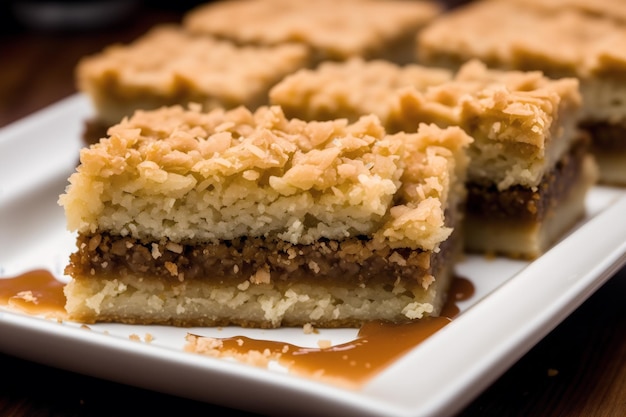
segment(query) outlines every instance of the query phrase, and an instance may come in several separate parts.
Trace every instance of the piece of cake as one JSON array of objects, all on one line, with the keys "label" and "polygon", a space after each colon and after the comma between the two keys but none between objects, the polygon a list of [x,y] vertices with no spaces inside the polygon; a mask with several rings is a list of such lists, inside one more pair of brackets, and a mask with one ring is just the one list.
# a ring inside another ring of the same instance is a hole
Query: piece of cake
[{"label": "piece of cake", "polygon": [[267,93],[272,86],[286,75],[310,64],[310,54],[303,45],[285,44],[273,46],[236,46],[231,43],[207,37],[196,37],[188,34],[176,25],[159,25],[129,44],[112,45],[100,52],[83,58],[77,65],[76,76],[79,91],[89,96],[95,107],[97,121],[106,127],[119,122],[123,117],[132,115],[136,109],[154,109],[164,105],[199,103],[207,110],[218,107],[233,108],[242,105],[252,109],[267,103]]},{"label": "piece of cake", "polygon": [[313,123],[285,117],[279,106],[262,107],[253,113],[243,107],[227,111],[220,108],[206,114],[196,107],[171,106],[151,111],[140,111],[109,130],[109,137],[81,151],[81,161],[60,201],[65,210],[69,229],[77,233],[77,248],[65,271],[72,279],[65,288],[68,316],[82,322],[106,321],[201,326],[234,325],[254,327],[302,326],[308,323],[317,327],[359,326],[369,320],[406,321],[440,313],[462,244],[457,226],[462,220],[465,196],[466,148],[472,139],[460,129],[421,125],[416,133],[388,135],[375,115],[366,116],[351,124],[344,119]]},{"label": "piece of cake", "polygon": [[[624,73],[626,58],[623,46],[626,39],[626,26],[617,19],[608,17],[606,13],[593,13],[574,6],[560,8],[532,6],[521,0],[510,2],[506,1],[484,0],[458,8],[433,22],[418,35],[417,51],[420,63],[456,69],[469,59],[480,59],[491,67],[522,70],[539,70],[551,78],[574,77],[580,79],[580,90],[583,100],[579,126],[590,133],[593,151],[600,171],[599,181],[606,184],[626,185],[626,80]],[[587,2],[591,6],[596,2]]]},{"label": "piece of cake", "polygon": [[584,214],[585,194],[596,179],[595,165],[588,154],[588,139],[576,127],[581,104],[577,78],[552,80],[537,72],[491,70],[478,61],[467,62],[455,75],[444,70],[410,65],[402,67],[388,63],[355,59],[347,62],[322,64],[316,70],[301,70],[278,83],[270,92],[270,103],[283,107],[288,115],[308,120],[344,117],[352,120],[363,114],[375,113],[390,132],[414,132],[420,123],[435,123],[441,127],[459,126],[475,139],[468,151],[471,159],[468,170],[468,204],[465,230],[466,250],[532,259],[542,254],[571,228]]},{"label": "piece of cake", "polygon": [[415,35],[424,25],[432,20],[442,12],[441,6],[435,1],[373,0],[236,0],[213,2],[201,5],[187,13],[183,20],[184,28],[192,33],[207,34],[245,45],[277,45],[287,42],[299,42],[309,47],[318,62],[325,60],[342,60],[355,56],[367,58],[383,58],[398,62],[414,61]]},{"label": "piece of cake", "polygon": [[576,78],[549,79],[539,72],[494,71],[472,61],[462,67],[456,78],[458,84],[472,84],[489,81],[489,85],[473,94],[471,99],[459,99],[461,125],[475,140],[469,151],[472,160],[468,174],[468,200],[465,242],[467,251],[492,253],[531,259],[538,257],[569,232],[584,217],[587,191],[596,183],[598,177],[596,161],[589,152],[589,139],[587,134],[577,129],[578,114],[581,107],[581,99]]}]

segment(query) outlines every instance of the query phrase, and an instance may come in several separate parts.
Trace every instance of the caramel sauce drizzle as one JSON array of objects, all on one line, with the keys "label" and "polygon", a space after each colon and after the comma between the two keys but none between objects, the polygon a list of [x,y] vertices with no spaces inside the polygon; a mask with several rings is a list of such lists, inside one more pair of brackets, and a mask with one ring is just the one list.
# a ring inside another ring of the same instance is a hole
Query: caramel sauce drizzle
[{"label": "caramel sauce drizzle", "polygon": [[24,312],[33,315],[43,315],[50,317],[65,318],[66,314],[65,309],[65,304],[66,300],[63,290],[65,283],[57,280],[51,272],[43,269],[36,269],[14,277],[0,279],[0,305],[7,306]]},{"label": "caramel sauce drizzle", "polygon": [[[472,282],[464,278],[456,277],[453,281],[446,304],[439,317],[429,317],[411,322],[397,324],[380,321],[368,322],[360,328],[356,338],[349,342],[327,347],[314,348],[302,347],[282,342],[254,339],[243,336],[236,336],[227,338],[211,339],[219,343],[219,356],[241,358],[254,353],[273,358],[294,374],[316,378],[339,385],[351,388],[358,388],[401,356],[448,324],[460,311],[455,302],[469,299],[474,293]],[[43,315],[59,319],[66,318],[65,307],[64,283],[56,279],[48,270],[38,269],[13,277],[0,279],[0,304],[34,315]],[[200,336],[188,335],[188,338],[206,339]]]},{"label": "caramel sauce drizzle", "polygon": [[[456,277],[453,282],[448,301],[440,316],[425,318],[411,322],[397,324],[380,321],[368,322],[361,327],[355,339],[346,343],[323,348],[305,348],[282,342],[253,339],[242,336],[214,339],[219,347],[212,351],[222,357],[233,357],[241,360],[253,353],[266,358],[270,357],[286,368],[293,374],[312,377],[350,388],[358,388],[390,364],[452,321],[460,310],[456,302],[469,299],[474,294],[474,287],[468,279]],[[202,338],[192,334],[191,338]]]}]

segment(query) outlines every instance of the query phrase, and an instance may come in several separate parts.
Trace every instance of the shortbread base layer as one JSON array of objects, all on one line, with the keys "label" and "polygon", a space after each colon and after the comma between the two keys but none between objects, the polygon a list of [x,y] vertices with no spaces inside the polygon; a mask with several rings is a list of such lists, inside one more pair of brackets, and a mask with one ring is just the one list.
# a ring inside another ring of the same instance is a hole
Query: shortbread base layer
[{"label": "shortbread base layer", "polygon": [[[184,246],[181,251],[166,243],[151,245],[134,244],[144,249],[128,252],[119,248],[132,246],[126,239],[112,239],[107,243],[99,236],[97,246],[92,239],[79,238],[78,249],[66,271],[74,277],[65,288],[66,309],[71,319],[85,323],[104,322],[117,322],[133,324],[157,324],[181,326],[233,326],[271,328],[311,324],[317,327],[358,327],[371,319],[399,322],[439,315],[454,274],[453,266],[462,246],[460,238],[449,238],[438,253],[427,251],[409,251],[402,254],[390,249],[368,250],[368,241],[354,240],[342,249],[340,243],[324,242],[308,247],[292,245],[269,245],[260,238],[199,247]],[[147,251],[147,259],[138,254]],[[116,251],[119,255],[109,256]]]},{"label": "shortbread base layer", "polygon": [[[540,256],[575,227],[576,223],[584,217],[586,210],[585,201],[588,190],[597,182],[597,165],[593,156],[587,155],[575,166],[579,168],[580,175],[576,181],[570,183],[565,192],[554,193],[545,200],[545,208],[534,216],[522,215],[520,211],[515,215],[505,217],[491,216],[487,213],[481,213],[474,211],[466,213],[464,229],[465,233],[465,251],[471,253],[480,253],[488,255],[502,255],[512,258],[533,260]],[[548,187],[540,187],[535,193],[529,193],[530,197],[525,201],[526,205],[530,206],[529,202],[543,200],[542,194],[549,193]]]}]

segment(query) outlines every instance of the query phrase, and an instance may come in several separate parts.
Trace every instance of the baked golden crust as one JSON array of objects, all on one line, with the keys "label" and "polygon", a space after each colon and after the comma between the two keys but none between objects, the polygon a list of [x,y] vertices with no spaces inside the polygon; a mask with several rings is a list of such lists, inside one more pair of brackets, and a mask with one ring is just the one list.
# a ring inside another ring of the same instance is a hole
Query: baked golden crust
[{"label": "baked golden crust", "polygon": [[[468,249],[479,252],[483,250],[507,256],[533,258],[540,254],[574,222],[552,229],[555,220],[536,217],[526,219],[526,213],[513,207],[517,204],[527,205],[529,199],[547,200],[554,196],[550,204],[557,207],[565,203],[577,208],[567,215],[577,220],[583,213],[581,202],[589,185],[589,177],[568,180],[571,176],[559,176],[557,184],[547,189],[545,185],[557,165],[567,159],[578,136],[577,123],[582,103],[578,80],[574,78],[550,79],[539,71],[521,71],[490,69],[476,59],[468,61],[454,74],[450,71],[413,65],[401,67],[393,64],[354,59],[339,63],[326,63],[313,70],[302,70],[278,83],[270,92],[270,102],[286,107],[292,115],[304,118],[355,117],[371,112],[379,116],[388,131],[414,132],[419,123],[427,122],[443,126],[461,126],[474,140],[467,150],[470,160],[467,175],[468,182],[473,192],[467,197],[470,207],[482,206],[488,201],[505,201],[503,210],[498,206],[497,211],[506,217],[477,215],[475,210],[468,220],[471,233],[480,233],[480,239],[468,239]],[[500,227],[523,223],[525,228],[518,227],[508,240],[499,239]],[[570,188],[583,190],[571,198]],[[568,189],[557,196],[551,190]]]},{"label": "baked golden crust", "polygon": [[440,14],[442,8],[435,2],[426,1],[336,0],[320,0],[316,1],[296,0],[242,0],[215,2],[200,6],[187,14],[183,20],[184,28],[193,33],[208,34],[242,44],[276,45],[288,42],[298,42],[309,46],[318,60],[333,59],[342,60],[352,56],[375,57],[384,54],[408,37],[413,46],[415,33],[422,27]]},{"label": "baked golden crust", "polygon": [[468,176],[472,181],[480,183],[495,183],[500,191],[513,185],[537,187],[545,174],[551,170],[566,153],[577,136],[576,126],[582,103],[578,80],[574,78],[549,79],[540,72],[527,72],[490,70],[473,60],[462,67],[457,76],[457,82],[473,84],[477,82],[486,86],[474,94],[474,98],[461,102],[461,126],[476,139],[469,156],[473,159]]},{"label": "baked golden crust", "polygon": [[310,64],[310,54],[303,45],[285,44],[268,47],[240,46],[206,37],[193,37],[176,25],[159,25],[129,44],[112,45],[100,52],[83,58],[76,67],[77,88],[92,99],[101,122],[110,125],[117,123],[125,116],[129,116],[137,109],[152,109],[165,105],[199,103],[206,109],[218,107],[232,108],[241,105],[254,108],[266,103],[269,88],[287,74]]}]

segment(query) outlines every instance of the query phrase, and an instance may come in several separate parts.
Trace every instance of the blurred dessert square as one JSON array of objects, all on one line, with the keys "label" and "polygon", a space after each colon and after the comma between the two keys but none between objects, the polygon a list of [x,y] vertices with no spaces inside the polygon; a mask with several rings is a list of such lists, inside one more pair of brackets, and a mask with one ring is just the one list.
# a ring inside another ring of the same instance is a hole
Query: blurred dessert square
[{"label": "blurred dessert square", "polygon": [[514,3],[518,3],[524,6],[538,8],[539,10],[551,12],[559,12],[567,9],[574,10],[593,16],[613,19],[620,22],[626,23],[626,3],[622,0],[540,0],[497,0],[500,1],[508,1]]},{"label": "blurred dessert square", "polygon": [[[367,60],[357,57],[341,62],[328,61],[322,63],[313,69],[303,69],[287,76],[271,89],[269,95],[270,103],[280,105],[288,117],[310,120],[327,120],[337,118],[346,118],[351,121],[355,121],[362,116],[370,113],[375,114],[388,129],[398,131],[395,110],[397,109],[398,93],[401,89],[409,88],[419,92],[424,92],[430,87],[452,81],[454,74],[451,70],[440,68],[433,68],[412,64],[401,66],[385,60]],[[407,129],[415,130],[420,122],[434,122],[436,117],[430,119],[423,114]]]},{"label": "blurred dessert square", "polygon": [[198,37],[188,34],[177,25],[158,25],[131,43],[112,45],[100,52],[83,58],[77,65],[76,74],[78,89],[90,97],[95,107],[97,122],[106,127],[118,123],[123,117],[132,115],[136,109],[153,109],[166,105],[200,103],[206,111],[217,107],[232,108],[242,105],[253,108],[266,104],[268,90],[287,74],[310,64],[310,53],[304,46],[296,44],[284,44],[272,46],[236,46],[231,43],[204,36]]},{"label": "blurred dessert square", "polygon": [[483,0],[460,7],[436,20],[418,34],[417,51],[419,62],[425,65],[433,65],[456,69],[469,59],[479,59],[492,67],[521,70],[539,70],[551,78],[574,77],[579,79],[583,101],[578,125],[591,135],[593,153],[597,160],[600,173],[599,182],[607,184],[626,185],[626,86],[626,54],[623,46],[626,39],[626,26],[623,19],[626,3],[619,1],[590,2],[571,0],[544,2],[529,0],[500,1],[495,0]]},{"label": "blurred dessert square", "polygon": [[343,60],[356,55],[368,59],[381,58],[403,63],[415,61],[415,34],[426,24],[438,16],[443,10],[439,2],[427,0],[408,1],[395,0],[235,0],[208,3],[191,10],[183,19],[184,28],[194,34],[205,34],[232,41],[241,45],[277,45],[289,42],[298,42],[310,48],[317,62],[325,60]]}]

